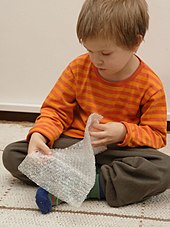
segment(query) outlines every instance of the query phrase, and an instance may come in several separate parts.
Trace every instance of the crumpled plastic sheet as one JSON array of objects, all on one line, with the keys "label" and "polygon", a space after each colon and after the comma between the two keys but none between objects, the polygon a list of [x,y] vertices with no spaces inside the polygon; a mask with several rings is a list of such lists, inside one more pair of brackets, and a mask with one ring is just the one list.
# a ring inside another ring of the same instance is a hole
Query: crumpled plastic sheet
[{"label": "crumpled plastic sheet", "polygon": [[19,165],[18,169],[29,178],[38,185],[68,204],[75,207],[80,207],[83,202],[94,185],[95,181],[96,174],[95,163],[95,155],[107,149],[105,146],[93,148],[90,141],[95,139],[90,137],[88,129],[91,127],[94,122],[102,119],[102,116],[95,113],[92,113],[88,119],[86,126],[84,139],[81,141],[67,148],[63,149],[52,149],[52,155],[46,155],[40,152],[35,152],[26,156],[22,163]]}]

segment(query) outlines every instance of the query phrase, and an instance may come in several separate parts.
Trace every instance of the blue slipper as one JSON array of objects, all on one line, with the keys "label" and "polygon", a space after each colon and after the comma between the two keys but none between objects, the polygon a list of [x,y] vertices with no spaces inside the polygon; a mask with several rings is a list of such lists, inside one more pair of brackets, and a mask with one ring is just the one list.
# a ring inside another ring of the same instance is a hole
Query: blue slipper
[{"label": "blue slipper", "polygon": [[36,203],[40,210],[42,214],[46,214],[51,212],[52,208],[52,204],[50,199],[48,195],[50,194],[44,189],[40,187],[37,189],[36,196]]}]

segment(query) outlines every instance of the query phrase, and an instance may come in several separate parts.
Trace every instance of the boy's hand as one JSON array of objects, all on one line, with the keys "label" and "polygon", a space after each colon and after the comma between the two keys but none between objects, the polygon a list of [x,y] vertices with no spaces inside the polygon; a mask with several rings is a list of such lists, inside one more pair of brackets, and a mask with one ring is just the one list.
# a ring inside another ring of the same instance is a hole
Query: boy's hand
[{"label": "boy's hand", "polygon": [[123,123],[117,122],[109,122],[104,124],[98,123],[94,123],[92,128],[90,130],[90,136],[91,136],[95,137],[95,141],[92,142],[92,145],[95,147],[105,145],[118,143],[123,141],[125,137],[127,131],[126,128]]},{"label": "boy's hand", "polygon": [[50,149],[46,144],[47,140],[44,136],[37,132],[36,132],[32,134],[31,137],[28,148],[28,154],[32,154],[31,153],[39,151],[47,155],[50,155],[51,154],[51,150]]}]

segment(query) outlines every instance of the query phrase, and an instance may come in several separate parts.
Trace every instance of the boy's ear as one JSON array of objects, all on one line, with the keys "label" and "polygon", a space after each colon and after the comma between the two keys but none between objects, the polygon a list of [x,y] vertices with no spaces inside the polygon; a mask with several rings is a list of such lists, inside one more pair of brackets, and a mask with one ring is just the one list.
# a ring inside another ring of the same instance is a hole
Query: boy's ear
[{"label": "boy's ear", "polygon": [[143,40],[143,36],[141,35],[137,35],[135,44],[133,48],[133,52],[137,52],[138,49],[140,45]]}]

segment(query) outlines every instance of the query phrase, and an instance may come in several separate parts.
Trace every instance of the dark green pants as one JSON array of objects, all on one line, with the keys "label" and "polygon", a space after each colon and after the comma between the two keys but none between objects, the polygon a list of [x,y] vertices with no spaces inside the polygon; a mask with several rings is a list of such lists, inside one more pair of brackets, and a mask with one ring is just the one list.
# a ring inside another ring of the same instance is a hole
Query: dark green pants
[{"label": "dark green pants", "polygon": [[[170,157],[154,149],[145,147],[139,148],[121,148],[114,145],[109,145],[107,150],[100,154],[96,155],[96,164],[101,167],[100,174],[100,179],[103,191],[105,195],[107,203],[111,206],[117,207],[141,201],[147,198],[158,194],[164,191],[170,187]],[[28,146],[28,141],[20,141],[11,144],[7,146],[4,150],[3,155],[3,162],[6,169],[15,177],[29,184],[34,184],[29,179],[18,170],[18,167],[23,160],[27,154]],[[64,136],[63,135],[60,139],[56,140],[53,147],[56,148],[64,148],[76,143],[81,140],[77,139]]]}]

